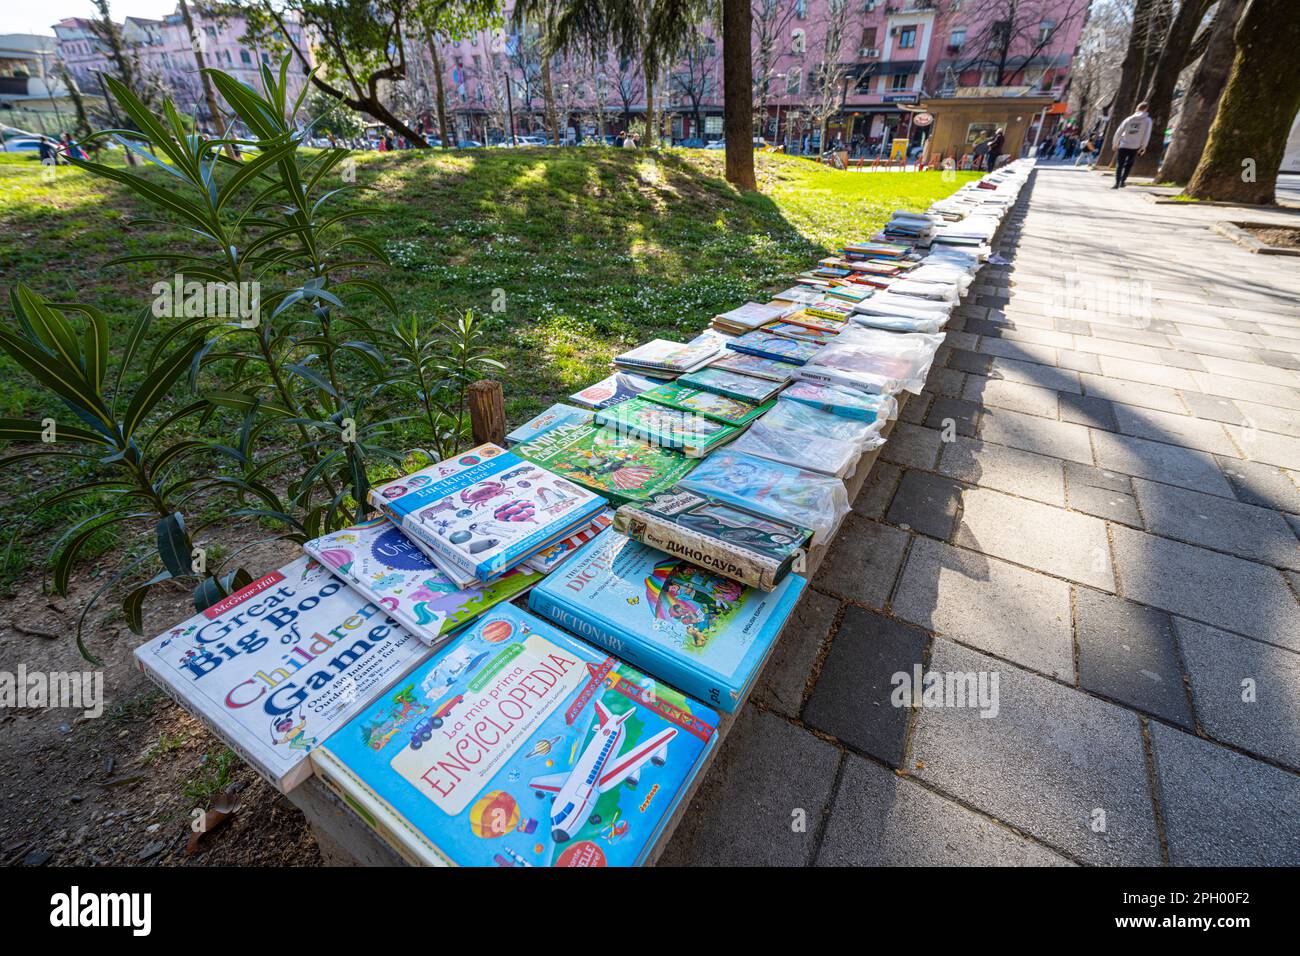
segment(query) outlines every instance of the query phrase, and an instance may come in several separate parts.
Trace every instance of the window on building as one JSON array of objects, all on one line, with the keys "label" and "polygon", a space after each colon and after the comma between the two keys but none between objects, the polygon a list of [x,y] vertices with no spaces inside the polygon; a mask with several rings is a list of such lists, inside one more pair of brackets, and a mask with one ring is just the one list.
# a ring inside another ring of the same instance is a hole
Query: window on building
[{"label": "window on building", "polygon": [[950,36],[949,45],[955,49],[959,49],[964,46],[967,32],[965,27],[959,27],[952,30]]},{"label": "window on building", "polygon": [[1050,40],[1056,29],[1056,24],[1055,20],[1049,19],[1042,19],[1039,25],[1039,42],[1046,42]]},{"label": "window on building", "polygon": [[795,0],[794,11],[795,17],[801,20],[806,19],[807,13],[807,4],[806,0]]},{"label": "window on building", "polygon": [[802,86],[802,70],[794,69],[788,72],[786,76],[786,91],[787,95],[800,95]]},{"label": "window on building", "polygon": [[985,86],[994,86],[998,85],[998,71],[996,67],[989,67],[981,70],[980,85]]},{"label": "window on building", "polygon": [[901,91],[910,88],[912,78],[912,74],[903,74],[894,74],[891,79],[891,90],[896,91]]},{"label": "window on building", "polygon": [[877,27],[868,27],[863,29],[860,46],[865,49],[874,48],[876,45],[877,31]]},{"label": "window on building", "polygon": [[901,49],[913,49],[916,45],[917,34],[916,27],[901,27],[898,32],[898,47]]},{"label": "window on building", "polygon": [[247,66],[252,64],[252,58],[250,52],[246,49],[241,49],[240,54],[241,62]]},{"label": "window on building", "polygon": [[723,131],[723,117],[719,115],[706,115],[704,118],[704,130],[706,135],[721,135]]},{"label": "window on building", "polygon": [[791,34],[791,51],[796,54],[801,54],[805,52],[806,48],[806,35],[804,29],[794,29]]}]

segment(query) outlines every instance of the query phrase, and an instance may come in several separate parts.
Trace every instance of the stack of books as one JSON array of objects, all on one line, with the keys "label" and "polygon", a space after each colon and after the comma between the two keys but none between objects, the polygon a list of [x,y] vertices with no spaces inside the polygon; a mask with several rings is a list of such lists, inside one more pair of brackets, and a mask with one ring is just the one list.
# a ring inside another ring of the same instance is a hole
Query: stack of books
[{"label": "stack of books", "polygon": [[737,308],[715,316],[711,324],[713,328],[728,334],[739,335],[761,327],[773,321],[781,319],[797,308],[786,302],[766,304],[751,302]]},{"label": "stack of books", "polygon": [[606,503],[595,493],[497,446],[487,443],[456,457],[370,489],[370,502],[393,522],[455,584],[462,588],[493,581],[544,549],[589,526]]},{"label": "stack of books", "polygon": [[715,340],[698,341],[690,343],[679,343],[661,339],[656,339],[615,357],[614,364],[617,369],[655,379],[671,379],[702,367],[719,354],[723,346]]}]

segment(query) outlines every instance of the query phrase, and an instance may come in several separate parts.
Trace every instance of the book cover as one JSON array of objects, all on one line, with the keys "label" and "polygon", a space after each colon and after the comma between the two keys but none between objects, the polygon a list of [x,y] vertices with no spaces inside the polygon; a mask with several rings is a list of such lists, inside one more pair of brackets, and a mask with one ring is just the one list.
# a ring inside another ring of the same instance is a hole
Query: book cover
[{"label": "book cover", "polygon": [[731,440],[739,434],[740,428],[693,413],[664,405],[639,397],[596,413],[595,420],[597,424],[639,438],[659,447],[681,450],[688,458],[701,458],[714,448]]},{"label": "book cover", "polygon": [[699,367],[718,354],[721,347],[715,340],[687,343],[681,343],[655,339],[614,358],[616,365],[633,368],[642,368],[677,374]]},{"label": "book cover", "polygon": [[762,358],[754,355],[729,350],[711,363],[706,368],[719,369],[783,384],[789,381],[800,366],[791,363]]},{"label": "book cover", "polygon": [[695,461],[672,449],[656,447],[640,439],[592,424],[560,423],[531,441],[515,447],[514,453],[591,490],[617,505],[648,498],[651,494],[671,487],[695,466]]},{"label": "book cover", "polygon": [[791,383],[781,394],[781,401],[788,400],[848,418],[869,422],[890,420],[897,414],[897,401],[893,396],[867,393],[848,387],[805,381]]},{"label": "book cover", "polygon": [[818,288],[801,285],[796,285],[773,295],[773,299],[801,304],[805,304],[815,301],[822,293]]},{"label": "book cover", "polygon": [[[752,427],[734,443],[733,449],[738,452],[815,471],[841,479],[853,470],[861,455],[861,448],[849,442],[810,431],[796,431],[768,425],[765,419]],[[790,405],[796,407],[808,409],[804,406]]]},{"label": "book cover", "polygon": [[643,393],[642,398],[668,407],[703,416],[734,426],[744,426],[771,408],[773,403],[755,404],[731,398],[707,391],[692,388],[676,383],[668,383]]},{"label": "book cover", "polygon": [[318,775],[352,805],[408,862],[430,865],[499,866],[628,866],[643,863],[716,741],[717,712],[525,612],[504,605],[482,617],[335,733],[312,757]]},{"label": "book cover", "polygon": [[764,592],[713,573],[692,562],[670,556],[610,529],[604,532],[530,593],[529,608],[666,682],[727,712],[734,711],[741,703],[806,584],[798,575],[789,575],[773,592]]},{"label": "book cover", "polygon": [[457,585],[491,581],[544,547],[567,535],[576,527],[589,523],[606,504],[596,494],[494,445],[484,445],[452,460],[461,470],[446,474],[447,463],[440,463],[371,490],[372,503],[410,535],[427,546],[426,551]]},{"label": "book cover", "polygon": [[542,578],[544,573],[514,569],[489,584],[462,589],[455,584],[388,518],[378,518],[306,542],[303,546],[307,553],[371,601],[382,606],[388,614],[427,644],[438,644],[451,632],[498,604],[518,596]]},{"label": "book cover", "polygon": [[726,346],[736,351],[799,365],[803,364],[820,349],[822,345],[784,338],[762,331],[754,331],[741,336]]},{"label": "book cover", "polygon": [[768,591],[774,589],[791,569],[803,571],[803,549],[812,534],[810,530],[680,488],[676,488],[643,504],[622,506],[615,514],[614,528],[622,534],[674,557],[687,560],[746,585]]},{"label": "book cover", "polygon": [[812,328],[800,323],[784,322],[776,322],[764,327],[763,331],[779,337],[820,345],[825,344],[835,339],[838,334],[839,329],[820,329]]},{"label": "book cover", "polygon": [[848,321],[848,315],[823,311],[815,311],[809,312],[808,308],[816,309],[815,303],[809,303],[807,307],[783,320],[787,323],[821,331],[838,332],[845,328]]},{"label": "book cover", "polygon": [[624,372],[617,372],[602,380],[570,396],[571,400],[580,405],[593,409],[599,410],[632,398],[641,393],[658,385],[658,381]]},{"label": "book cover", "polygon": [[767,402],[782,389],[782,383],[735,372],[713,366],[709,366],[679,378],[678,383],[687,387],[716,393],[723,396],[759,404]]},{"label": "book cover", "polygon": [[282,792],[287,792],[311,775],[308,755],[329,735],[368,704],[384,688],[429,654],[429,648],[389,618],[384,609],[350,588],[323,567],[304,556],[267,575],[135,649],[136,663],[160,686]]},{"label": "book cover", "polygon": [[590,421],[591,417],[590,411],[561,403],[557,403],[507,434],[504,439],[509,447],[529,440],[560,421]]},{"label": "book cover", "polygon": [[521,565],[522,568],[547,574],[578,550],[583,545],[592,539],[612,523],[612,511],[606,507],[593,521],[591,525],[578,531],[566,538],[536,553]]},{"label": "book cover", "polygon": [[755,329],[782,317],[790,312],[793,307],[787,303],[776,304],[750,302],[714,317],[714,322],[718,327],[746,331]]}]

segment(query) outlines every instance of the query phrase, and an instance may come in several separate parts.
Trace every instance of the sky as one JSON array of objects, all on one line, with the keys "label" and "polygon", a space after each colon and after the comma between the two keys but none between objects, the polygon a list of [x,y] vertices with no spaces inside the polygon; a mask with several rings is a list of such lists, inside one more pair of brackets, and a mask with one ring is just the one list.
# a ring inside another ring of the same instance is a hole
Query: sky
[{"label": "sky", "polygon": [[[97,14],[91,0],[53,0],[49,3],[18,0],[3,0],[0,4],[0,34],[25,33],[53,35],[52,24],[64,18],[73,17],[91,18]],[[176,0],[110,0],[114,21],[121,22],[127,15],[159,20],[176,9]]]}]

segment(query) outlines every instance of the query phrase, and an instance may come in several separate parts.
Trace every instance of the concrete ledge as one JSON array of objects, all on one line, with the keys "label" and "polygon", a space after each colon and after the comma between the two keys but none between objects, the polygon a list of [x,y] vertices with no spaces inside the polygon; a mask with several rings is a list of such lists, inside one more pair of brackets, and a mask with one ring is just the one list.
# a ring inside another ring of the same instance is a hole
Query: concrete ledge
[{"label": "concrete ledge", "polygon": [[1300,249],[1269,245],[1247,232],[1244,227],[1273,228],[1288,228],[1285,224],[1262,222],[1243,222],[1221,221],[1213,225],[1213,230],[1238,244],[1252,253],[1291,256],[1300,256]]}]

